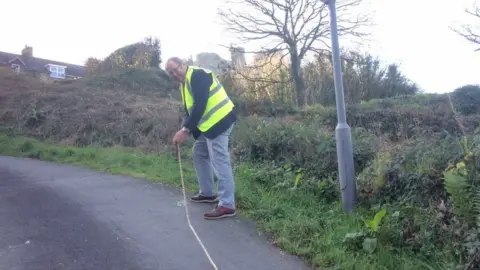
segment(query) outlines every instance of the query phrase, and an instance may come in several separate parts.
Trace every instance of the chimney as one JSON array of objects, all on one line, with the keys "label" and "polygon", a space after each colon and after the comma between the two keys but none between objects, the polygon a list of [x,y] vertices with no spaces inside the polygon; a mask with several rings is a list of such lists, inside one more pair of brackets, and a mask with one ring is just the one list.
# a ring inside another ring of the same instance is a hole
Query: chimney
[{"label": "chimney", "polygon": [[22,56],[29,58],[32,58],[33,56],[33,48],[30,46],[25,45],[25,47],[22,51],[22,53],[21,51]]}]

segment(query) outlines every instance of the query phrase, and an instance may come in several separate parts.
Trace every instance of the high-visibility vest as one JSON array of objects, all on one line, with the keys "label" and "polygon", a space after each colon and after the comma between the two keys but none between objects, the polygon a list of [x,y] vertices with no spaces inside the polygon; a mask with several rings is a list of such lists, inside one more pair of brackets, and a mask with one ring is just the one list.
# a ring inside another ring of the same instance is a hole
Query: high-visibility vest
[{"label": "high-visibility vest", "polygon": [[231,101],[222,85],[212,71],[202,68],[194,66],[188,66],[184,83],[180,84],[180,90],[183,102],[190,116],[194,101],[191,84],[191,77],[194,70],[201,69],[212,76],[212,83],[209,89],[209,96],[205,110],[197,126],[200,131],[204,132],[208,130],[226,116],[233,110],[234,106],[233,102]]}]

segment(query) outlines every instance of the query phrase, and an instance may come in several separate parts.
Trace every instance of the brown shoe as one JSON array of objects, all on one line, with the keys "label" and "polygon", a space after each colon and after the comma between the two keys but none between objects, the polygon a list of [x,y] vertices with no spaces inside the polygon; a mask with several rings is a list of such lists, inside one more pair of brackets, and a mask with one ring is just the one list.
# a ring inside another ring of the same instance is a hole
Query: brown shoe
[{"label": "brown shoe", "polygon": [[218,206],[210,212],[204,214],[204,218],[207,219],[219,219],[227,217],[232,217],[236,215],[236,210],[234,209],[227,208],[222,206]]}]

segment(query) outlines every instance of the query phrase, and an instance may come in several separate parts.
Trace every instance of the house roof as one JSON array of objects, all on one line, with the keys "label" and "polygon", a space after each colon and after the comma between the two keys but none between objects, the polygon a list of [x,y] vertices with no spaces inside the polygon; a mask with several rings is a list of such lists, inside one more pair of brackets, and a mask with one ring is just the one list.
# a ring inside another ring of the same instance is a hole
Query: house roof
[{"label": "house roof", "polygon": [[57,61],[40,58],[34,57],[28,57],[17,54],[14,54],[0,51],[0,64],[7,64],[11,61],[17,59],[21,61],[25,66],[28,70],[43,71],[47,71],[46,65],[50,64],[54,65],[67,66],[67,74],[74,76],[84,77],[86,73],[86,70],[84,66],[71,64]]}]

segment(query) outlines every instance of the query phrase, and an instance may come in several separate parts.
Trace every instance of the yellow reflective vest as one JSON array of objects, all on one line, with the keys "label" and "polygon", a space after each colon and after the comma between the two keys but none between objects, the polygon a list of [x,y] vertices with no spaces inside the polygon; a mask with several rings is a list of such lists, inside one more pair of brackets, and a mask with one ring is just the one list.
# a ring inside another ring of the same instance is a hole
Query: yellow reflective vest
[{"label": "yellow reflective vest", "polygon": [[180,90],[183,102],[190,116],[194,101],[191,84],[191,78],[192,74],[195,69],[201,69],[212,76],[213,81],[210,87],[209,92],[210,92],[205,111],[204,112],[197,126],[201,132],[205,132],[221,120],[231,112],[234,107],[233,101],[231,101],[222,85],[212,71],[202,68],[194,66],[188,66],[184,83],[180,84]]}]

